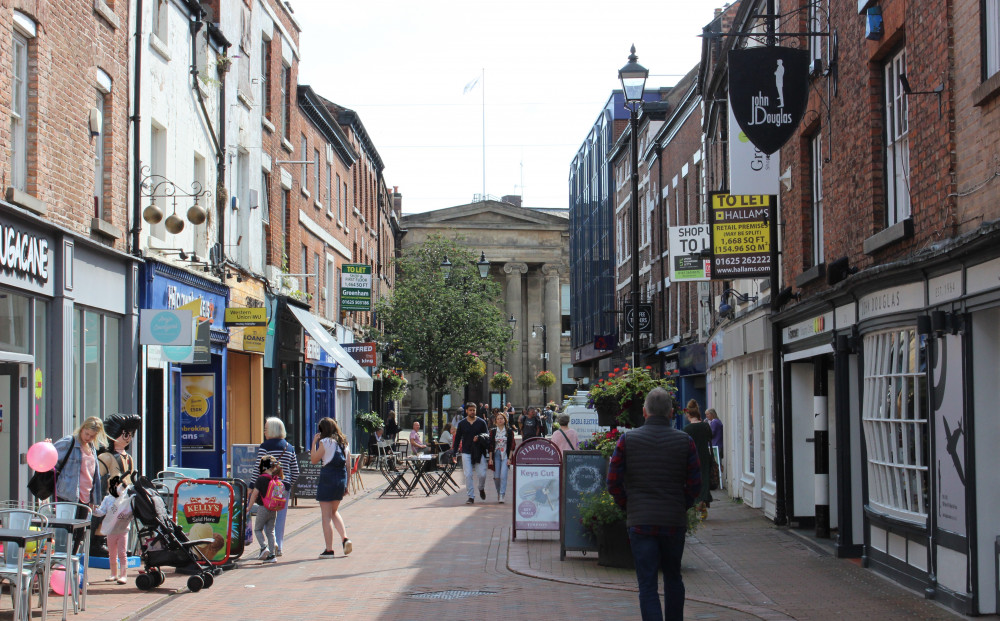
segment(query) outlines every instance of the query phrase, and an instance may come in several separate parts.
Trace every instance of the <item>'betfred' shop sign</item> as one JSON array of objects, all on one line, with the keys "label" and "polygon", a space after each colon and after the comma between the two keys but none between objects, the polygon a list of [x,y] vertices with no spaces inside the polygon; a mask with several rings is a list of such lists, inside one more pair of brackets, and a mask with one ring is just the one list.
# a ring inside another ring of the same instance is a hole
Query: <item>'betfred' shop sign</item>
[{"label": "'betfred' shop sign", "polygon": [[360,343],[342,344],[341,347],[361,366],[366,366],[371,367],[376,365],[376,342],[361,342]]},{"label": "'betfred' shop sign", "polygon": [[770,231],[772,212],[776,203],[776,197],[767,195],[732,195],[725,193],[711,193],[710,223],[712,230],[712,280],[721,280],[769,277],[771,266]]}]

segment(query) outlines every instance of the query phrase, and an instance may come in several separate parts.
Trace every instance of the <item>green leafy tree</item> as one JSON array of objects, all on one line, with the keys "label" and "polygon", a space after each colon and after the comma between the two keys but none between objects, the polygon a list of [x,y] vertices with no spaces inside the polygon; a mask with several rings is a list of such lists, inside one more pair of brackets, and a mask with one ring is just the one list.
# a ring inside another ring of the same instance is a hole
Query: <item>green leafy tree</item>
[{"label": "green leafy tree", "polygon": [[[482,279],[475,264],[477,257],[457,240],[435,235],[422,244],[409,249],[396,261],[398,278],[391,296],[376,302],[376,311],[383,325],[382,341],[388,343],[393,366],[418,374],[414,384],[426,390],[432,412],[437,412],[438,428],[443,426],[441,399],[444,393],[460,388],[469,376],[469,351],[475,352],[485,361],[500,362],[508,345],[509,330],[500,309],[501,285],[490,278]],[[446,280],[441,265],[446,256],[453,266]]]}]

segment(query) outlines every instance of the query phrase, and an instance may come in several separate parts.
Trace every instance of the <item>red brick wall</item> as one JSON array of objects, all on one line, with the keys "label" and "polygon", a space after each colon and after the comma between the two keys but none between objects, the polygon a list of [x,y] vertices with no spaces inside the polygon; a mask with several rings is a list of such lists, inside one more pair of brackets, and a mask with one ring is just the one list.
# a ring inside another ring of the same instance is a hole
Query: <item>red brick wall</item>
[{"label": "red brick wall", "polygon": [[[39,0],[13,0],[0,7],[0,83],[0,103],[6,118],[10,118],[12,95],[12,29],[14,9],[35,20],[37,35],[29,40],[27,150],[27,192],[46,203],[48,220],[124,251],[127,239],[128,143],[128,29],[127,1],[118,0],[113,11],[120,24],[116,29],[94,10],[94,0],[67,0],[63,2],[43,2]],[[112,91],[104,120],[105,170],[105,219],[122,230],[122,237],[113,241],[91,233],[91,220],[94,215],[93,190],[95,141],[89,134],[89,111],[96,106],[98,67],[112,78]],[[11,185],[10,122],[0,123],[0,167],[5,188]]]},{"label": "red brick wall", "polygon": [[[940,4],[887,0],[880,3],[885,21],[885,36],[877,42],[864,39],[864,18],[852,3],[831,2],[831,24],[838,34],[839,51],[835,83],[831,77],[813,77],[807,112],[796,136],[781,151],[782,169],[792,166],[792,190],[782,190],[785,282],[792,283],[811,263],[809,253],[812,230],[809,137],[818,130],[823,133],[824,152],[830,160],[824,164],[824,218],[826,263],[847,255],[851,265],[863,269],[907,256],[931,243],[953,235],[953,158],[954,144],[949,119],[950,97],[945,95],[940,118],[936,95],[911,95],[909,99],[910,188],[914,237],[891,244],[866,256],[862,242],[886,228],[885,151],[883,62],[903,46],[907,48],[909,80],[914,91],[932,90],[948,75],[951,52],[948,13]],[[827,288],[824,280],[817,280],[802,287],[807,294]],[[806,27],[804,9],[799,23],[788,24],[798,31]]]}]

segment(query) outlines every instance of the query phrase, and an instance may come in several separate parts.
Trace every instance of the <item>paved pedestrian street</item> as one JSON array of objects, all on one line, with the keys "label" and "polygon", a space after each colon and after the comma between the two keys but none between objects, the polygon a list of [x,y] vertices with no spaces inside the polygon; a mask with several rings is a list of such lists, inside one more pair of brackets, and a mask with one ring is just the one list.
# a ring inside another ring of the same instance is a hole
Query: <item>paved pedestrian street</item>
[{"label": "paved pedestrian street", "polygon": [[[345,500],[342,512],[355,548],[351,556],[325,560],[316,558],[323,549],[316,502],[302,502],[290,509],[284,554],[274,566],[248,560],[217,578],[214,587],[197,593],[186,592],[185,577],[168,571],[166,584],[150,592],[104,583],[105,570],[93,570],[86,611],[71,619],[199,620],[204,619],[310,620],[327,618],[464,620],[479,619],[639,619],[634,572],[597,566],[595,554],[574,553],[562,562],[556,533],[519,532],[516,540],[510,539],[511,504],[498,505],[491,489],[486,500],[467,507],[464,494],[378,499],[381,476],[364,473],[367,490]],[[821,547],[766,521],[758,511],[727,500],[716,500],[705,525],[688,543],[683,561],[687,593],[685,619],[879,619],[957,619],[961,617],[868,571],[854,561],[836,559]],[[61,598],[51,597],[49,619],[61,618]],[[0,620],[12,619],[9,597],[3,597]]]}]

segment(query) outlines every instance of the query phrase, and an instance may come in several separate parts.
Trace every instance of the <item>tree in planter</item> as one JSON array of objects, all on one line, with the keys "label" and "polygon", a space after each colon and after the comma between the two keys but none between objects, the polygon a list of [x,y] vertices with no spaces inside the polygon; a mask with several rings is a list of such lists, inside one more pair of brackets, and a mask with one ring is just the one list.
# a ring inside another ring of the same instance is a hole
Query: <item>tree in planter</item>
[{"label": "tree in planter", "polygon": [[[443,427],[442,394],[463,386],[469,375],[469,352],[476,352],[482,360],[496,363],[501,361],[508,344],[509,329],[500,308],[502,286],[494,280],[480,278],[473,254],[457,240],[437,235],[429,237],[423,244],[409,249],[396,262],[398,278],[391,295],[376,302],[376,313],[382,322],[382,341],[392,344],[391,364],[405,371],[419,374],[416,384],[426,390],[432,411],[436,411],[438,428]],[[440,266],[446,256],[453,266],[445,279]]]}]

